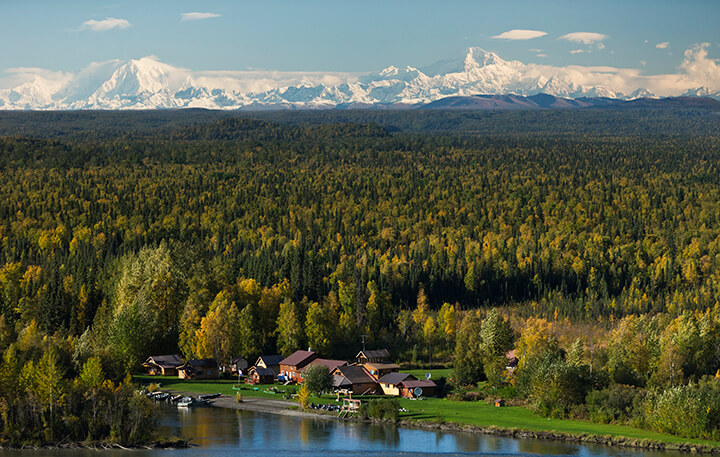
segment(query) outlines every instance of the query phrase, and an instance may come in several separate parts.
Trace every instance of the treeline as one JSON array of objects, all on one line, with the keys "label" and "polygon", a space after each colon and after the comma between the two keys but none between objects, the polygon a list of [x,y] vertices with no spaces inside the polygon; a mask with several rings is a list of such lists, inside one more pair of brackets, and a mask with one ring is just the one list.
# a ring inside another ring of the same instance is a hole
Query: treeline
[{"label": "treeline", "polygon": [[115,383],[106,379],[102,360],[98,357],[91,357],[82,362],[73,358],[74,338],[49,337],[38,330],[34,322],[21,330],[17,341],[5,348],[0,365],[0,445],[14,447],[71,444],[102,445],[107,444],[134,445],[147,444],[153,439],[158,420],[156,406],[145,396],[136,392],[136,387],[129,376],[123,381]]},{"label": "treeline", "polygon": [[[529,403],[538,414],[549,417],[586,419],[602,423],[620,423],[672,434],[717,441],[720,437],[720,305],[701,313],[685,311],[676,317],[663,313],[653,315],[627,316],[615,324],[598,340],[587,334],[566,345],[561,343],[564,331],[562,322],[532,317],[518,324],[517,332],[495,308],[484,316],[479,312],[466,312],[459,325],[455,354],[454,377],[459,387],[450,395],[454,398],[469,401],[481,399],[483,392],[493,398],[501,395]],[[517,357],[517,365],[509,369],[506,355],[513,348]],[[482,380],[494,388],[479,391],[474,386]]]},{"label": "treeline", "polygon": [[66,111],[44,112],[0,111],[0,136],[50,138],[82,141],[168,134],[175,129],[206,124],[227,119],[241,119],[260,120],[287,125],[302,126],[337,124],[376,124],[391,132],[447,134],[452,133],[492,135],[573,136],[644,136],[663,135],[698,136],[717,135],[719,131],[716,106],[706,99],[696,99],[697,105],[686,99],[673,106],[623,109],[612,108],[526,110],[453,110],[443,111],[418,109],[410,110],[364,110],[350,109],[316,110],[224,111],[197,109],[130,111]]},{"label": "treeline", "polygon": [[[691,436],[714,436],[714,429],[699,425],[692,432],[679,427],[687,420],[647,413],[712,397],[715,387],[710,378],[720,367],[716,303],[720,303],[720,150],[717,137],[625,136],[468,136],[396,134],[374,124],[285,126],[269,122],[233,119],[163,131],[67,139],[0,137],[0,348],[13,362],[3,362],[3,372],[29,371],[59,355],[66,403],[45,403],[32,397],[39,384],[12,385],[5,391],[30,408],[14,407],[6,422],[12,440],[38,440],[40,436],[11,435],[22,423],[34,434],[39,424],[51,424],[52,438],[68,432],[69,423],[87,424],[77,379],[91,361],[117,384],[149,354],[181,352],[186,358],[211,357],[223,363],[240,353],[250,359],[262,353],[283,353],[309,346],[328,357],[349,358],[357,352],[361,335],[371,347],[389,347],[397,358],[417,364],[454,361],[457,381],[505,383],[504,353],[517,339],[517,348],[546,348],[540,357],[522,358],[514,386],[544,414],[623,421]],[[606,338],[561,347],[548,322],[589,322],[612,331]],[[503,306],[516,319],[511,327],[495,316],[493,332],[483,331],[476,309]],[[116,384],[98,394],[110,405],[120,393]],[[537,342],[523,343],[527,329],[539,328]],[[130,436],[106,428],[102,433],[123,440]],[[89,425],[78,425],[77,433],[91,435]],[[457,348],[477,349],[478,354],[455,352]],[[506,336],[490,345],[492,333]],[[703,417],[715,420],[709,409]]]}]

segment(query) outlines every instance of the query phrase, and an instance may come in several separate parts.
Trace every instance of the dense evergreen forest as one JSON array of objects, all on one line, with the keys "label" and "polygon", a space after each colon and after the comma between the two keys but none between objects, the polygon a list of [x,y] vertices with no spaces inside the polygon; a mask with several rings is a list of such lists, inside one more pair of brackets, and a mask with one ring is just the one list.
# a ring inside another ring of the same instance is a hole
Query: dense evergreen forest
[{"label": "dense evergreen forest", "polygon": [[[490,113],[357,112],[259,115],[252,119],[220,113],[0,113],[0,261],[0,349],[6,353],[4,366],[29,375],[28,362],[61,367],[68,380],[92,368],[117,381],[149,354],[180,352],[186,357],[213,357],[224,363],[237,354],[287,353],[309,346],[330,358],[355,355],[362,334],[371,346],[389,347],[399,360],[454,363],[458,383],[509,383],[545,414],[590,416],[601,421],[635,421],[641,426],[693,436],[719,439],[720,383],[711,379],[720,367],[720,119],[711,111],[594,110]],[[686,430],[682,419],[653,416],[652,411],[698,405],[697,396],[718,400],[704,413],[692,410],[703,423]],[[509,382],[502,372],[505,350],[517,348],[521,361],[516,381]],[[0,382],[4,400],[20,387]],[[50,421],[53,402],[48,413],[34,421]],[[27,393],[42,380],[25,383]]]}]

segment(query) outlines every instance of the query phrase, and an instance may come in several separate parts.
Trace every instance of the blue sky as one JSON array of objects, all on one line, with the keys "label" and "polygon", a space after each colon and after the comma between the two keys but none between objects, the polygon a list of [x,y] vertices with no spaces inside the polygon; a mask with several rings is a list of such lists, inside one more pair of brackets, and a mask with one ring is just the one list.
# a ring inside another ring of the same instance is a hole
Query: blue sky
[{"label": "blue sky", "polygon": [[[644,74],[674,73],[683,60],[683,52],[696,43],[708,43],[707,52],[710,59],[720,57],[720,1],[709,0],[681,1],[653,0],[598,1],[570,0],[561,1],[519,0],[489,1],[372,0],[154,1],[0,1],[0,72],[17,67],[38,67],[53,70],[76,71],[93,62],[155,55],[162,62],[195,70],[242,70],[249,69],[358,72],[375,71],[391,65],[423,66],[458,53],[470,45],[497,52],[503,59],[558,66],[577,65],[609,66],[640,69]],[[545,34],[533,39],[511,39],[493,38],[516,29],[535,33],[509,33],[510,37]],[[209,13],[184,21],[182,13]],[[597,35],[570,35],[580,33]]]}]

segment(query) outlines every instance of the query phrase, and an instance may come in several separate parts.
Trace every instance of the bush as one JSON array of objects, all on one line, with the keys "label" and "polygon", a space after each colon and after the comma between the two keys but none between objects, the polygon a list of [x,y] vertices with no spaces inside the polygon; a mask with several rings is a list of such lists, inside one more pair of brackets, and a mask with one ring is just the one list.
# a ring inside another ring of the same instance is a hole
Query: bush
[{"label": "bush", "polygon": [[322,365],[312,365],[306,369],[303,375],[304,380],[303,384],[311,393],[316,394],[332,389],[333,378],[326,366]]},{"label": "bush", "polygon": [[370,418],[379,420],[396,421],[399,415],[399,401],[396,399],[376,399],[360,405],[359,416],[366,418]]},{"label": "bush", "polygon": [[614,384],[602,390],[594,390],[587,395],[586,401],[590,418],[593,422],[604,423],[609,423],[613,422],[624,423],[629,422],[633,417],[633,412],[637,400],[641,399],[641,391],[635,387],[617,384]]},{"label": "bush", "polygon": [[577,365],[569,364],[563,360],[553,357],[544,357],[531,366],[526,365],[525,369],[527,378],[525,382],[526,391],[535,404],[536,412],[544,417],[565,418],[572,407],[583,403],[592,384],[592,379],[587,365]]},{"label": "bush", "polygon": [[644,419],[644,425],[659,432],[675,434],[691,438],[699,438],[711,440],[720,440],[720,381],[706,376],[698,384],[692,383],[685,386],[679,386],[649,393],[643,405]]}]

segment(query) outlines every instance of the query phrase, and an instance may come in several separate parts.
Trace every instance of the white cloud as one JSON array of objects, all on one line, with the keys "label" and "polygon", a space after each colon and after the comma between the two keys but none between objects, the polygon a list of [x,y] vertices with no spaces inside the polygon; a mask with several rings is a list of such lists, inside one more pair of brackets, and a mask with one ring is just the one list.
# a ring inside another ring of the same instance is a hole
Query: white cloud
[{"label": "white cloud", "polygon": [[576,50],[571,50],[570,53],[573,54],[578,54],[586,52],[582,49],[574,49]]},{"label": "white cloud", "polygon": [[187,13],[181,13],[181,20],[184,21],[200,20],[221,17],[221,15],[219,14],[207,12],[189,12]]},{"label": "white cloud", "polygon": [[538,38],[547,35],[547,32],[533,30],[513,29],[491,37],[496,39],[515,40],[526,40]]},{"label": "white cloud", "polygon": [[105,31],[111,30],[116,28],[121,29],[125,29],[131,26],[128,20],[109,17],[103,20],[90,20],[86,21],[81,25],[80,30]]},{"label": "white cloud", "polygon": [[539,53],[535,56],[537,57],[541,57],[544,58],[548,57],[548,55],[544,53]]},{"label": "white cloud", "polygon": [[559,39],[585,44],[591,44],[605,40],[608,36],[604,34],[599,33],[587,32],[573,32],[559,37]]},{"label": "white cloud", "polygon": [[666,41],[666,42],[657,43],[655,47],[659,49],[664,49],[668,48],[669,44],[670,43]]},{"label": "white cloud", "polygon": [[543,50],[542,49],[532,48],[533,49],[529,49],[529,51],[539,53],[543,52]]}]

